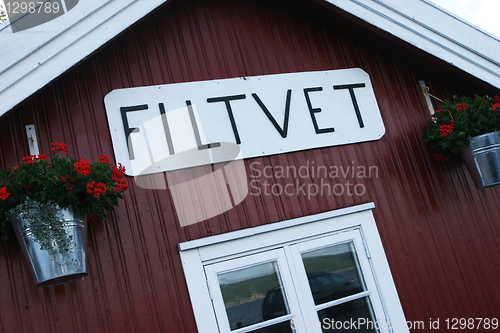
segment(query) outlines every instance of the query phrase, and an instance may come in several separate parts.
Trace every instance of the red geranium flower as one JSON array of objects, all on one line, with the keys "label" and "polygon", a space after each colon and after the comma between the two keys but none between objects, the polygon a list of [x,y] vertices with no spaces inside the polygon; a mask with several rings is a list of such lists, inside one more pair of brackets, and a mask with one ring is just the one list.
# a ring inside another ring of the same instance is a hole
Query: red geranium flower
[{"label": "red geranium flower", "polygon": [[466,103],[462,103],[460,104],[456,104],[457,106],[456,111],[465,110],[467,110],[468,109],[466,105]]},{"label": "red geranium flower", "polygon": [[106,185],[104,183],[100,182],[96,184],[94,190],[94,195],[97,199],[101,194],[104,195],[107,189]]},{"label": "red geranium flower", "polygon": [[86,176],[88,176],[91,172],[91,162],[88,161],[82,158],[78,161],[74,163],[75,168],[74,169],[78,174],[82,174]]},{"label": "red geranium flower", "polygon": [[86,187],[87,189],[87,193],[91,194],[92,192],[93,194],[93,189],[95,182],[96,181],[91,181],[93,182],[88,183]]},{"label": "red geranium flower", "polygon": [[62,143],[54,142],[56,143],[52,143],[52,147],[53,145],[52,151],[57,150],[62,153],[62,154],[67,153],[67,144],[63,143]]},{"label": "red geranium flower", "polygon": [[46,154],[41,154],[37,155],[30,155],[23,158],[24,164],[32,164],[32,162],[43,160],[47,160],[47,158]]},{"label": "red geranium flower", "polygon": [[112,179],[116,181],[125,177],[125,168],[121,163],[117,163],[120,165],[118,166],[114,166],[112,172]]},{"label": "red geranium flower", "polygon": [[104,195],[107,189],[106,185],[104,183],[100,182],[96,183],[97,182],[93,181],[89,183],[88,183],[86,187],[87,187],[87,193],[92,194],[92,192],[97,199],[101,194]]},{"label": "red geranium flower", "polygon": [[128,183],[127,185],[128,180],[126,179],[119,179],[116,185],[115,191],[119,193],[122,192],[123,192],[129,188]]},{"label": "red geranium flower", "polygon": [[65,189],[69,192],[75,188],[75,185],[71,182],[71,178],[69,177],[67,178],[63,176],[60,176],[60,179],[63,184],[64,182],[65,188]]},{"label": "red geranium flower", "polygon": [[17,165],[13,168],[11,169],[13,170],[11,170],[13,174],[15,173],[16,169],[17,169],[19,168],[19,164],[15,164]]},{"label": "red geranium flower", "polygon": [[440,154],[435,154],[433,155],[436,161],[444,161],[449,160],[450,157],[449,156],[445,156]]},{"label": "red geranium flower", "polygon": [[441,136],[446,136],[452,133],[453,132],[453,128],[455,125],[455,124],[454,120],[451,120],[450,124],[444,124],[440,125],[440,128],[439,128]]},{"label": "red geranium flower", "polygon": [[4,200],[4,201],[9,197],[10,193],[7,192],[7,187],[2,187],[4,188],[0,188],[0,199]]},{"label": "red geranium flower", "polygon": [[104,154],[98,157],[100,158],[99,163],[108,164],[106,165],[111,165],[110,158],[108,155]]},{"label": "red geranium flower", "polygon": [[25,164],[32,164],[32,161],[33,163],[35,157],[37,156],[35,155],[30,155],[23,158],[24,165]]}]

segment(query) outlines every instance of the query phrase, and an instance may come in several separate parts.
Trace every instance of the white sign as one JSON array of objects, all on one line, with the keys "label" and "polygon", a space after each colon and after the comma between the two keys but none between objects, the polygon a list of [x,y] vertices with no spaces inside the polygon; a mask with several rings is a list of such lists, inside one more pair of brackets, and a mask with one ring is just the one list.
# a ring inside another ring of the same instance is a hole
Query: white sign
[{"label": "white sign", "polygon": [[339,70],[271,75],[151,86],[114,90],[104,98],[116,159],[126,167],[128,175],[135,176],[260,156],[381,139],[385,133],[385,129],[370,80],[369,75],[361,69]]}]

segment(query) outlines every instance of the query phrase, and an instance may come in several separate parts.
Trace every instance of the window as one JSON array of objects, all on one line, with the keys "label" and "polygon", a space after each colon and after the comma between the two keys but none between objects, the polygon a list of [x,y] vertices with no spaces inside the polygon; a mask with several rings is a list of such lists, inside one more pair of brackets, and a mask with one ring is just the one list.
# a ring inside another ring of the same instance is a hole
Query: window
[{"label": "window", "polygon": [[342,332],[352,330],[362,332],[407,332],[406,323],[378,233],[371,211],[373,204],[366,204],[330,212],[253,228],[179,244],[187,282],[199,333],[245,333]]},{"label": "window", "polygon": [[216,316],[222,332],[240,331],[245,332],[291,332],[292,320],[300,311],[297,298],[294,294],[292,279],[287,264],[283,249],[276,249],[240,258],[204,266],[212,296]]}]

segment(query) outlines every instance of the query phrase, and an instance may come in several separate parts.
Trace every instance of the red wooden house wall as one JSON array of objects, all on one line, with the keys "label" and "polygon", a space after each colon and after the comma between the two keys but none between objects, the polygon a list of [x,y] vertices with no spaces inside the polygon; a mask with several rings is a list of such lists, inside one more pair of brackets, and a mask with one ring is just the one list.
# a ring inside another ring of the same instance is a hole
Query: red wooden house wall
[{"label": "red wooden house wall", "polygon": [[[419,83],[424,79],[434,95],[449,98],[455,93],[495,94],[494,89],[411,47],[332,8],[325,9],[312,2],[241,0],[188,0],[169,2],[136,24],[24,102],[0,120],[0,168],[10,168],[29,153],[24,125],[35,123],[41,153],[50,153],[51,142],[67,142],[70,156],[96,160],[100,154],[113,152],[103,99],[113,89],[244,76],[349,68],[361,68],[370,75],[386,129],[386,135],[378,141],[304,151],[246,160],[247,173],[252,174],[250,163],[257,161],[263,166],[300,166],[313,161],[317,165],[348,165],[377,166],[378,177],[351,180],[367,187],[365,195],[269,196],[249,196],[240,204],[224,214],[187,227],[180,227],[169,190],[146,190],[132,184],[124,200],[105,222],[97,218],[89,227],[89,276],[82,280],[59,286],[40,289],[35,287],[16,241],[0,245],[0,332],[197,332],[177,247],[179,242],[369,202],[375,202],[374,214],[403,308],[408,321],[453,318],[492,318],[498,315],[500,306],[500,233],[498,227],[500,212],[499,187],[476,190],[464,165],[457,159],[445,164],[436,162],[422,140],[429,114]],[[320,182],[312,178],[299,180],[308,183]],[[195,169],[176,172],[196,173]],[[270,182],[286,182],[282,178]]]}]

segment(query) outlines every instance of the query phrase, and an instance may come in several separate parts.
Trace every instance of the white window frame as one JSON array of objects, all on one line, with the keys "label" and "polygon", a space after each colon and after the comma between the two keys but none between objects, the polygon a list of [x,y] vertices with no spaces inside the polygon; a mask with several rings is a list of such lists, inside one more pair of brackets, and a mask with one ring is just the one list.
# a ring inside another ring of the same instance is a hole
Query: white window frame
[{"label": "white window frame", "polygon": [[[366,297],[370,297],[372,303],[374,303],[372,309],[375,312],[376,318],[385,318],[384,312],[385,310],[379,296],[377,285],[369,263],[368,254],[364,249],[363,240],[357,229],[351,229],[333,233],[325,237],[309,239],[295,244],[290,244],[290,255],[293,259],[297,273],[295,277],[299,284],[305,286],[302,290],[303,304],[306,305],[304,311],[307,311],[308,318],[312,318],[310,322],[315,323],[320,322],[316,312],[338,304],[340,300],[335,300],[319,305],[315,305],[312,292],[308,287],[309,283],[304,265],[302,263],[302,254],[308,252],[340,244],[352,243],[355,249],[359,266],[360,274],[366,285],[366,291],[344,298],[351,300]],[[324,325],[332,325],[331,320]],[[307,322],[303,326],[307,327]]]},{"label": "white window frame", "polygon": [[[238,330],[238,332],[246,332],[249,328],[256,329],[279,323],[286,320],[290,320],[301,313],[298,301],[293,286],[292,278],[288,269],[284,251],[282,248],[271,250],[220,262],[205,266],[205,270],[207,277],[207,282],[214,305],[215,313],[219,319],[220,330],[224,332],[231,332],[223,299],[216,274],[222,272],[226,269],[231,272],[235,268],[242,268],[272,261],[277,263],[278,269],[277,273],[279,276],[280,284],[283,289],[285,301],[290,309],[291,314],[283,316],[247,327]],[[305,321],[300,316],[297,320]]]},{"label": "white window frame", "polygon": [[[290,247],[296,247],[300,250],[304,243],[318,237],[318,247],[324,246],[326,237],[337,234],[355,231],[356,245],[357,251],[364,251],[362,262],[363,270],[370,270],[373,275],[372,288],[377,295],[376,299],[378,311],[376,320],[390,325],[382,325],[381,332],[409,332],[404,315],[372,211],[375,206],[373,202],[323,213],[275,223],[185,242],[178,245],[192,305],[199,333],[209,333],[220,332],[213,303],[221,303],[216,298],[221,295],[213,295],[219,291],[206,277],[205,267],[222,262],[263,252],[281,248],[290,256],[297,255],[290,252]],[[301,302],[308,303],[312,302],[312,297],[302,294],[297,294]],[[317,318],[311,310],[303,312],[304,318]],[[297,332],[318,332],[318,328],[310,330],[297,330]],[[293,270],[300,270],[300,267],[289,267]],[[310,244],[305,248],[311,248]]]}]

